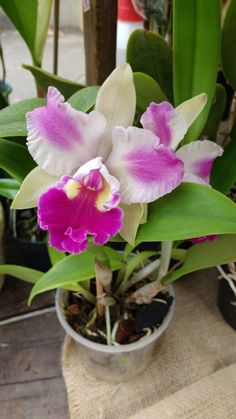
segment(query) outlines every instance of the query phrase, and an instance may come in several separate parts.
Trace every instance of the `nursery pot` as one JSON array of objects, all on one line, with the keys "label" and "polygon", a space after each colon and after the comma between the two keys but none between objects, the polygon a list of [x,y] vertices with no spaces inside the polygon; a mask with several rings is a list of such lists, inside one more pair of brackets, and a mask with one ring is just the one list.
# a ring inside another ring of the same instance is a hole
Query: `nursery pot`
[{"label": "nursery pot", "polygon": [[[64,309],[68,296],[68,291],[58,289],[56,295],[56,310],[59,321],[67,334],[72,337],[78,346],[78,363],[82,360],[89,372],[99,379],[114,382],[126,381],[134,377],[143,371],[147,366],[151,359],[154,349],[160,338],[168,326],[172,318],[174,307],[174,299],[165,318],[159,328],[150,335],[145,337],[134,343],[117,346],[110,346],[94,342],[85,338],[77,333],[68,323],[64,314]],[[173,287],[169,285],[168,290],[170,295],[174,297]]]},{"label": "nursery pot", "polygon": [[13,237],[9,231],[5,233],[4,242],[4,246],[6,258],[6,263],[23,265],[28,267],[32,269],[40,270],[46,272],[51,266],[47,248],[47,244],[45,241],[41,241],[31,242],[31,241]]},{"label": "nursery pot", "polygon": [[228,324],[235,330],[236,330],[236,298],[227,280],[223,279],[219,280],[218,294],[218,298],[217,303],[218,303],[218,307],[223,317]]}]

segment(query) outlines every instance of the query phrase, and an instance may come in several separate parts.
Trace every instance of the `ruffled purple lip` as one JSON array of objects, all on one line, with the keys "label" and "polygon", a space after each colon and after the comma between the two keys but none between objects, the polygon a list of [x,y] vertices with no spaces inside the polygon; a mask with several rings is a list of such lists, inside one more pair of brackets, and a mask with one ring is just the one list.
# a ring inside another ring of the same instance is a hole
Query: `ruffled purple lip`
[{"label": "ruffled purple lip", "polygon": [[[123,211],[119,207],[112,208],[107,211],[101,211],[96,208],[96,202],[102,190],[102,177],[91,171],[78,186],[78,191],[76,196],[69,198],[65,188],[70,180],[75,182],[72,177],[66,176],[64,179],[41,196],[38,207],[38,221],[41,228],[49,232],[49,241],[52,246],[61,251],[65,251],[71,253],[79,253],[85,250],[88,244],[87,235],[93,236],[94,243],[102,245],[106,243],[110,238],[118,233],[122,224]],[[117,197],[114,201],[117,206],[118,202]]]}]

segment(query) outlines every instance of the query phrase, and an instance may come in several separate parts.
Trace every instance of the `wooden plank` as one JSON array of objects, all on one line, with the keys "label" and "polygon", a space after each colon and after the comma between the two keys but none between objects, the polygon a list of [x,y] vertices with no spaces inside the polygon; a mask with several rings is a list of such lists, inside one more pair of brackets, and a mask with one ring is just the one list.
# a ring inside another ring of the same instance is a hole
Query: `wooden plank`
[{"label": "wooden plank", "polygon": [[0,385],[15,383],[28,382],[43,379],[47,379],[60,376],[61,372],[60,359],[61,347],[64,336],[64,332],[59,324],[55,313],[50,313],[27,319],[20,322],[9,324],[1,327],[0,332],[0,344],[1,348],[0,357]]},{"label": "wooden plank", "polygon": [[61,375],[61,348],[64,337],[64,333],[58,321],[55,313],[48,313],[3,326],[0,329],[0,415],[1,419],[69,419],[65,385]]},{"label": "wooden plank", "polygon": [[109,75],[115,67],[116,61],[116,30],[117,8],[117,0],[90,0],[90,10],[84,12],[84,38],[85,46],[86,68],[86,83],[90,85],[101,85],[103,82]]},{"label": "wooden plank", "polygon": [[32,382],[24,383],[20,383],[9,385],[0,388],[0,415],[1,419],[69,419],[65,386],[61,377],[57,377],[55,378]]},{"label": "wooden plank", "polygon": [[11,277],[7,277],[0,293],[0,320],[6,319],[17,315],[22,314],[40,309],[40,308],[49,307],[54,305],[54,292],[48,292],[41,295],[37,296],[30,307],[28,305],[28,299],[29,295],[32,285],[20,280]]}]

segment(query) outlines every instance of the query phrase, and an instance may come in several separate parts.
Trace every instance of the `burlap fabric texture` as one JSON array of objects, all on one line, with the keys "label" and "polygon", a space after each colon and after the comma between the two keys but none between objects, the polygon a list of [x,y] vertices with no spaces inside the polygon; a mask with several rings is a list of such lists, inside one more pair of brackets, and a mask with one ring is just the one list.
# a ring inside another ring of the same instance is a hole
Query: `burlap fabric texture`
[{"label": "burlap fabric texture", "polygon": [[203,271],[181,279],[175,286],[176,300],[176,308],[172,322],[159,343],[151,363],[144,373],[136,378],[126,383],[112,384],[94,379],[86,370],[80,360],[79,349],[70,338],[66,338],[64,346],[62,362],[64,379],[67,388],[70,419],[126,419],[133,415],[140,419],[162,419],[166,418],[185,419],[199,418],[204,419],[236,419],[236,380],[235,376],[236,348],[236,333],[224,322],[216,306],[217,272],[213,270]]}]

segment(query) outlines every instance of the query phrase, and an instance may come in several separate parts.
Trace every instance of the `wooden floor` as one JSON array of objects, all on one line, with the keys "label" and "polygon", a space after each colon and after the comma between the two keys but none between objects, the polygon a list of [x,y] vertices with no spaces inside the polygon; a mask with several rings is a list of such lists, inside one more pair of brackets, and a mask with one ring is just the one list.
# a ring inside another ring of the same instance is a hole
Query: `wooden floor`
[{"label": "wooden floor", "polygon": [[[0,293],[0,419],[69,419],[65,386],[61,374],[60,357],[64,334],[53,311],[54,298],[53,293],[48,293],[35,299],[30,311],[35,312],[40,315],[23,319],[22,316],[29,312],[27,305],[27,298],[31,286],[23,282],[12,278],[7,278]],[[9,319],[14,320],[9,323]],[[6,320],[8,324],[3,324]]]}]

